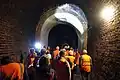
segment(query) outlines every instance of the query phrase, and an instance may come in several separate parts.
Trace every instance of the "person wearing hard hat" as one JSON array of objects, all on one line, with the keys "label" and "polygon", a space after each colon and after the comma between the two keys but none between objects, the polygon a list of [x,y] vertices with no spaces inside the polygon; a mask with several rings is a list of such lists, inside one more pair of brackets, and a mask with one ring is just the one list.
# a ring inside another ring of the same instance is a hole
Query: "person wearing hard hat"
[{"label": "person wearing hard hat", "polygon": [[39,58],[37,65],[36,71],[36,75],[35,79],[31,79],[34,80],[56,80],[56,76],[54,68],[53,70],[50,63],[51,55],[44,53],[44,55]]},{"label": "person wearing hard hat", "polygon": [[88,80],[89,75],[91,71],[92,61],[91,57],[87,54],[87,50],[84,49],[83,52],[83,54],[80,58],[80,67],[81,65],[80,69],[81,67],[81,72],[83,80]]},{"label": "person wearing hard hat", "polygon": [[59,46],[57,46],[55,51],[53,53],[53,59],[56,59],[59,54],[60,50],[59,52]]},{"label": "person wearing hard hat", "polygon": [[69,51],[69,55],[75,56],[74,55],[74,51],[72,47],[71,47]]},{"label": "person wearing hard hat", "polygon": [[55,71],[56,69],[57,80],[71,80],[71,70],[69,62],[66,60],[65,55],[65,51],[63,50],[61,50],[59,54],[60,54],[60,58],[59,56],[58,60],[56,60],[54,67]]},{"label": "person wearing hard hat", "polygon": [[74,67],[74,60],[75,60],[73,48],[72,47],[68,53],[69,54],[65,56],[68,61],[70,62],[72,70]]},{"label": "person wearing hard hat", "polygon": [[65,55],[66,56],[70,55],[69,54],[69,50],[70,52],[69,46],[65,46],[64,49],[66,50]]},{"label": "person wearing hard hat", "polygon": [[78,52],[78,48],[75,52],[74,57],[75,55],[75,64],[74,69],[74,73],[78,73],[79,75],[80,71],[79,67],[79,63],[80,55],[81,57],[79,50]]},{"label": "person wearing hard hat", "polygon": [[68,54],[69,55],[64,57],[68,60],[68,61],[70,65],[71,69],[71,79],[73,79],[73,72],[75,59],[74,54],[73,48],[71,48]]}]

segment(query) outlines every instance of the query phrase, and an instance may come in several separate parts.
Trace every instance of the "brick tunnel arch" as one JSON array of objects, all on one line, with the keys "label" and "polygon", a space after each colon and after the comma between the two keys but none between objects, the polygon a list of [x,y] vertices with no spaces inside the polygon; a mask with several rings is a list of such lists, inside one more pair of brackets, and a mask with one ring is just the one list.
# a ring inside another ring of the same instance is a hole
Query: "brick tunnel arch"
[{"label": "brick tunnel arch", "polygon": [[78,7],[76,5],[70,4],[66,4],[62,5],[56,8],[53,8],[44,13],[40,19],[40,20],[37,26],[36,31],[36,41],[41,43],[43,45],[48,45],[48,36],[51,29],[58,24],[63,24],[68,23],[72,25],[73,25],[78,37],[78,49],[80,50],[84,48],[86,49],[87,47],[87,20],[85,16],[83,11]]}]

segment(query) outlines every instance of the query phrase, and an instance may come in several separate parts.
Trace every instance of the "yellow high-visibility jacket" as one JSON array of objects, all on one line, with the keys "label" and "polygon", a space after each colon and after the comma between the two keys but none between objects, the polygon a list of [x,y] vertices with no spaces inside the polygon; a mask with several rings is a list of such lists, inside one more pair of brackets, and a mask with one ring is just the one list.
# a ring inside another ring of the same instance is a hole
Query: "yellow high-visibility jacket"
[{"label": "yellow high-visibility jacket", "polygon": [[72,68],[71,66],[72,70],[74,68],[74,64],[75,58],[74,56],[65,56],[65,57],[68,61],[69,59],[72,64]]},{"label": "yellow high-visibility jacket", "polygon": [[81,57],[81,66],[82,70],[86,71],[87,72],[91,72],[91,63],[92,65],[91,57],[89,55],[85,54],[84,53]]}]

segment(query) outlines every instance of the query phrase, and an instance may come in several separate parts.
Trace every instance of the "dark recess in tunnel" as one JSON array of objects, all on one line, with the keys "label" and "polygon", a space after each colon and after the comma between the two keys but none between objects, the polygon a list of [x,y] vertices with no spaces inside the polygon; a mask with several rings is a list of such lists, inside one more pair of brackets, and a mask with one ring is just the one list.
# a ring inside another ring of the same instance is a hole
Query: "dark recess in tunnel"
[{"label": "dark recess in tunnel", "polygon": [[70,46],[74,48],[78,48],[78,37],[76,32],[74,28],[71,24],[59,24],[57,25],[51,29],[51,31],[49,33],[48,40],[48,44],[51,48],[55,48],[57,45],[62,47],[62,45],[66,43],[70,45]]}]

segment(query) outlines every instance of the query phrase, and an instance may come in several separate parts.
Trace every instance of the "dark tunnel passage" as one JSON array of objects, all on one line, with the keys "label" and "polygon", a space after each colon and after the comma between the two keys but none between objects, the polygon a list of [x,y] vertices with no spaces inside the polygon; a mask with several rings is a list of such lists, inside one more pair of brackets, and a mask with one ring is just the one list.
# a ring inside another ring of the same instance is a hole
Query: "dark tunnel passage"
[{"label": "dark tunnel passage", "polygon": [[78,48],[78,38],[77,34],[75,30],[72,26],[73,25],[67,24],[59,24],[57,25],[51,29],[51,31],[49,33],[48,41],[48,45],[53,48],[54,48],[58,45],[59,46],[61,46],[66,43],[72,47],[74,48]]}]

